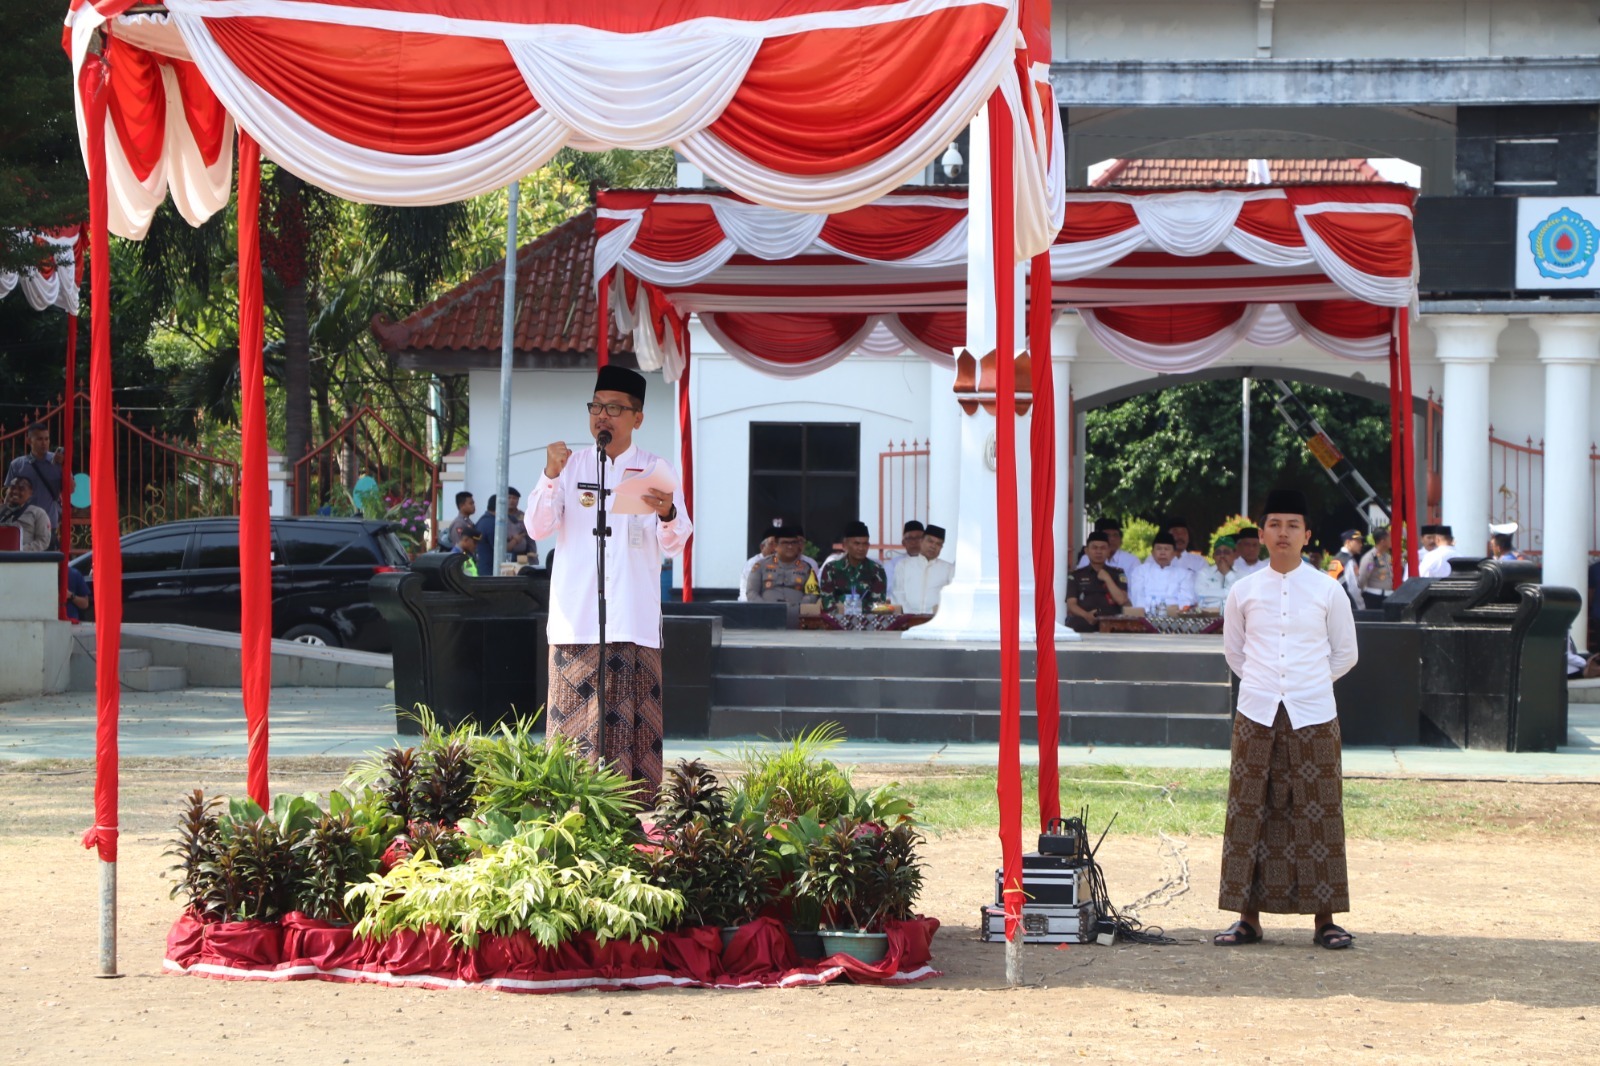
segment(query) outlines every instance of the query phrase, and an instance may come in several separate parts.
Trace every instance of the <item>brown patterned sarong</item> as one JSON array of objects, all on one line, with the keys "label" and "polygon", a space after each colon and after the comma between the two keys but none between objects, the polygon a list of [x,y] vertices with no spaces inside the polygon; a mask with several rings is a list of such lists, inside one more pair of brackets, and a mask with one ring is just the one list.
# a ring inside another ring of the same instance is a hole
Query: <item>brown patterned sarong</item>
[{"label": "brown patterned sarong", "polygon": [[1273,726],[1267,728],[1241,714],[1235,716],[1219,901],[1222,910],[1296,914],[1349,911],[1349,895],[1342,802],[1341,735],[1337,719],[1299,729],[1291,728],[1286,710],[1280,704]]},{"label": "brown patterned sarong", "polygon": [[[663,764],[663,693],[660,649],[643,647],[630,643],[606,644],[606,715],[604,760],[618,771],[639,781],[646,791],[641,797],[650,807],[660,786]],[[599,645],[592,645],[550,646],[547,710],[550,728],[572,739],[581,755],[593,759],[598,731],[598,681]]]}]

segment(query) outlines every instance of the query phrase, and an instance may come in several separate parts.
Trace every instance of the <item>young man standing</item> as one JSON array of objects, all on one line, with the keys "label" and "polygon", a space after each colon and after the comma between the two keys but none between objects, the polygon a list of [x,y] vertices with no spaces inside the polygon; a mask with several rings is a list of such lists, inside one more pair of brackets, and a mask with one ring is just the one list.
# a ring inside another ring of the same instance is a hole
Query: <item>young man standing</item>
[{"label": "young man standing", "polygon": [[446,549],[454,548],[458,542],[458,538],[463,529],[476,528],[473,516],[476,512],[475,500],[471,492],[462,491],[456,493],[455,499],[458,510],[457,515],[451,520],[441,541],[442,546]]},{"label": "young man standing", "polygon": [[667,474],[675,487],[679,482],[664,459],[637,446],[632,437],[642,423],[646,380],[634,371],[610,365],[599,369],[592,400],[587,405],[590,436],[603,443],[608,534],[604,538],[607,611],[604,751],[598,750],[600,661],[596,529],[601,447],[574,452],[559,440],[548,447],[546,466],[527,508],[526,530],[536,541],[554,535],[556,564],[552,572],[547,640],[550,646],[548,709],[549,728],[572,739],[582,756],[601,759],[638,783],[646,803],[658,792],[662,775],[661,556],[678,557],[692,534],[690,518],[675,504],[675,490],[650,488],[641,495],[646,514],[617,514],[615,487],[625,478]]},{"label": "young man standing", "polygon": [[1227,596],[1224,647],[1229,667],[1241,679],[1231,750],[1231,766],[1218,907],[1238,913],[1238,921],[1213,939],[1218,946],[1253,944],[1262,940],[1260,913],[1314,914],[1314,943],[1326,949],[1348,949],[1354,938],[1334,922],[1333,914],[1350,910],[1342,799],[1341,739],[1332,683],[1357,663],[1356,634],[1349,597],[1331,577],[1303,564],[1302,553],[1310,538],[1306,500],[1299,490],[1276,489],[1267,495],[1261,526],[1269,556],[1267,567],[1239,580]]},{"label": "young man standing", "polygon": [[10,465],[5,478],[7,484],[19,477],[26,479],[32,487],[32,503],[43,511],[49,521],[51,530],[57,530],[60,523],[60,502],[64,494],[70,494],[73,487],[72,479],[65,476],[60,464],[61,450],[50,450],[50,429],[44,422],[31,424],[26,431],[27,453],[15,459]]}]

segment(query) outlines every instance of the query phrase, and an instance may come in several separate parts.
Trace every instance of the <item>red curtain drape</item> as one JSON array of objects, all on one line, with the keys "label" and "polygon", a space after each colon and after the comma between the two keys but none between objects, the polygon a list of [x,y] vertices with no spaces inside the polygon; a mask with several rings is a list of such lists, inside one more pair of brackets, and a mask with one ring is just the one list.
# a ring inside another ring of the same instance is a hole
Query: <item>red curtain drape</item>
[{"label": "red curtain drape", "polygon": [[239,335],[241,402],[240,552],[241,592],[241,685],[247,728],[247,792],[264,810],[270,807],[268,770],[272,603],[271,544],[263,354],[263,299],[260,242],[260,148],[252,138],[241,130],[238,151],[238,241]]},{"label": "red curtain drape", "polygon": [[1134,340],[1150,344],[1176,345],[1197,343],[1237,324],[1248,306],[1243,303],[1201,303],[1197,304],[1160,304],[1097,308],[1094,313],[1102,324]]},{"label": "red curtain drape", "polygon": [[[678,414],[680,430],[680,459],[682,486],[681,508],[693,519],[694,491],[693,426],[691,405],[690,384],[692,362],[687,321],[687,316],[675,315],[672,320],[683,361],[683,368],[678,384]],[[693,540],[692,536],[683,549],[682,602],[693,602]]]},{"label": "red curtain drape", "polygon": [[999,547],[1000,674],[1000,719],[997,787],[1002,853],[1003,898],[1007,939],[1016,940],[1022,936],[1021,917],[1024,900],[1021,864],[1022,795],[1020,757],[1020,586],[1014,361],[1016,340],[1014,315],[1016,305],[1014,247],[1013,135],[1009,109],[998,90],[988,101],[992,186],[993,265],[996,307],[996,430],[997,528]]},{"label": "red curtain drape", "polygon": [[1352,340],[1380,337],[1393,330],[1393,309],[1353,300],[1296,301],[1294,308],[1310,326],[1334,337]]},{"label": "red curtain drape", "polygon": [[611,328],[609,303],[610,277],[600,279],[597,294],[597,319],[596,323],[597,335],[597,366],[602,367],[609,365],[609,333]]},{"label": "red curtain drape", "polygon": [[84,105],[88,147],[91,278],[90,417],[91,536],[95,551],[93,572],[96,615],[96,744],[95,825],[84,835],[84,846],[96,848],[101,861],[116,862],[118,834],[118,771],[119,665],[122,610],[122,573],[112,398],[109,214],[105,133],[109,98],[109,72],[100,57],[91,54],[81,69],[79,91]]},{"label": "red curtain drape", "polygon": [[1031,494],[1035,588],[1036,658],[1035,681],[1039,768],[1038,799],[1041,830],[1061,814],[1058,759],[1060,715],[1058,672],[1054,636],[1057,607],[1054,590],[1055,565],[1056,439],[1057,434],[1051,343],[1051,284],[1048,252],[1033,257],[1028,310],[1028,347],[1031,357],[1032,416],[1031,433]]},{"label": "red curtain drape", "polygon": [[716,326],[737,346],[774,364],[797,366],[819,361],[834,353],[865,326],[868,315],[853,313],[787,313],[781,312],[736,313],[720,312],[715,315]]},{"label": "red curtain drape", "polygon": [[[879,261],[894,261],[908,258],[924,250],[946,235],[962,221],[963,212],[955,209],[929,206],[896,206],[876,204],[869,209],[858,209],[828,216],[819,234],[819,240],[845,253]],[[952,196],[951,205],[959,207],[960,201]]]},{"label": "red curtain drape", "polygon": [[1398,321],[1398,357],[1401,381],[1401,410],[1402,476],[1404,484],[1406,535],[1406,561],[1411,576],[1418,576],[1419,518],[1415,479],[1415,450],[1412,444],[1412,399],[1413,393],[1410,352],[1409,309],[1402,308],[1397,311]]},{"label": "red curtain drape", "polygon": [[1389,373],[1389,389],[1391,448],[1391,489],[1390,522],[1392,575],[1392,587],[1398,588],[1403,578],[1405,509],[1403,469],[1403,443],[1401,389],[1398,340],[1399,317],[1403,312],[1396,310],[1390,340]]}]

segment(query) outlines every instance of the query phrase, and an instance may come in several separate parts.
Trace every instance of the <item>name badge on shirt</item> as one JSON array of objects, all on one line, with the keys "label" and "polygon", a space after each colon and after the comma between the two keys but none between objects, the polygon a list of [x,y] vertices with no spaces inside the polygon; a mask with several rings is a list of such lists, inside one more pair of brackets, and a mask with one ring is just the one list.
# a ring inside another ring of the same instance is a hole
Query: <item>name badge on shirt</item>
[{"label": "name badge on shirt", "polygon": [[643,546],[644,542],[644,538],[643,523],[633,520],[632,516],[628,516],[629,534],[629,541],[630,547],[638,548]]}]

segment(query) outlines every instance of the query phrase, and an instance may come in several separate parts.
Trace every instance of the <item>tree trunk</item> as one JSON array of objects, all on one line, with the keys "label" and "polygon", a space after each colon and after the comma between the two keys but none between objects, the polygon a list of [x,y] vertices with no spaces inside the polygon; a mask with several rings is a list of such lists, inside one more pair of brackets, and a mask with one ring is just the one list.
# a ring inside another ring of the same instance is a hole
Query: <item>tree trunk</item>
[{"label": "tree trunk", "polygon": [[[305,456],[311,440],[310,344],[306,286],[302,282],[284,287],[284,325],[285,452],[292,464]],[[309,499],[308,476],[297,478],[295,488],[295,512],[302,515],[315,508]]]}]

